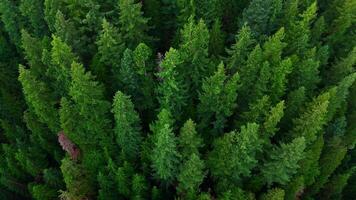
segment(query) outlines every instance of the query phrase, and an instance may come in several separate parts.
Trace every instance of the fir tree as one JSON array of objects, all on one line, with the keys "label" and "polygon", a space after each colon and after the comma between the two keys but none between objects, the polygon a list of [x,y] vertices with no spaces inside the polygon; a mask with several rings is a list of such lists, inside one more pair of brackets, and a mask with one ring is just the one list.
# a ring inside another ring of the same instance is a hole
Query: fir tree
[{"label": "fir tree", "polygon": [[187,23],[186,23],[181,31],[181,40],[179,52],[180,53],[183,64],[179,66],[178,71],[180,75],[188,85],[194,97],[197,90],[200,89],[203,78],[209,75],[213,72],[213,68],[210,65],[208,58],[209,38],[209,31],[206,25],[202,19],[197,24],[192,16],[190,17]]},{"label": "fir tree", "polygon": [[178,172],[179,154],[177,150],[177,142],[173,132],[173,122],[171,114],[168,110],[162,109],[158,115],[158,118],[156,122],[149,127],[153,133],[153,149],[151,157],[152,161],[152,167],[154,171],[154,175],[157,179],[162,181],[168,183],[172,182],[175,178]]},{"label": "fir tree", "polygon": [[122,0],[124,1],[119,1],[119,8],[120,16],[119,21],[120,27],[120,31],[127,47],[132,48],[136,47],[140,42],[150,42],[150,39],[146,33],[148,29],[147,22],[148,24],[148,19],[144,18],[141,9],[142,5],[139,3],[135,3],[134,0]]},{"label": "fir tree", "polygon": [[285,193],[283,189],[278,188],[274,188],[270,190],[269,189],[267,193],[262,195],[260,199],[261,200],[284,200]]},{"label": "fir tree", "polygon": [[31,25],[33,31],[36,36],[39,36],[46,35],[47,31],[47,25],[45,21],[44,20],[43,5],[43,1],[39,0],[31,0],[29,1],[21,1],[19,8],[23,16],[27,17]]},{"label": "fir tree", "polygon": [[228,69],[235,71],[239,70],[239,68],[241,68],[246,64],[248,57],[250,50],[251,52],[252,46],[255,42],[252,35],[250,28],[248,26],[244,25],[240,30],[238,34],[235,37],[235,42],[230,49],[227,50],[229,57],[227,61],[227,65]]},{"label": "fir tree", "polygon": [[305,139],[306,144],[309,144],[316,140],[318,131],[321,131],[326,122],[326,118],[328,110],[330,95],[327,91],[317,97],[310,103],[307,106],[305,110],[298,118],[293,121],[294,127],[291,131],[290,134],[294,136],[294,137],[298,137],[302,136],[306,138]]},{"label": "fir tree", "polygon": [[116,142],[119,146],[121,148],[122,154],[121,158],[125,160],[132,161],[136,161],[140,151],[140,147],[142,139],[140,127],[140,119],[138,113],[134,110],[134,106],[129,97],[122,93],[123,92],[118,91],[114,98],[113,107],[112,111],[114,114],[116,124],[115,129]]},{"label": "fir tree", "polygon": [[199,148],[203,147],[203,142],[196,130],[196,124],[190,119],[189,118],[184,124],[182,128],[180,129],[179,142],[178,146],[183,159],[187,159],[188,158],[193,154],[199,155]]},{"label": "fir tree", "polygon": [[182,87],[182,80],[177,78],[177,65],[182,63],[181,57],[179,51],[176,50],[172,48],[166,53],[164,60],[160,64],[160,70],[156,75],[162,80],[158,87],[157,91],[159,95],[158,100],[162,108],[168,109],[172,113],[176,116],[180,117],[179,116],[185,104],[185,99],[186,97],[185,92],[185,88]]},{"label": "fir tree", "polygon": [[50,129],[54,132],[59,131],[59,118],[58,113],[54,106],[56,101],[48,88],[46,84],[39,80],[34,76],[30,70],[26,69],[22,66],[20,66],[20,71],[19,80],[21,81],[26,100],[31,109],[33,109],[36,114],[39,118],[41,122],[47,124]]},{"label": "fir tree", "polygon": [[198,194],[199,185],[202,183],[205,176],[204,167],[204,161],[199,158],[199,156],[194,153],[192,154],[191,154],[189,159],[184,162],[180,170],[180,172],[177,178],[179,183],[178,187],[177,188],[178,192],[182,194],[186,199],[195,199],[197,192]]},{"label": "fir tree", "polygon": [[242,177],[246,177],[250,176],[251,171],[257,164],[256,155],[261,149],[261,141],[258,135],[258,130],[259,126],[254,123],[241,127],[241,131],[239,133],[235,131],[226,134],[220,138],[216,139],[213,145],[213,149],[210,153],[208,159],[208,165],[214,178],[221,182],[226,187],[230,186],[225,184],[231,183],[236,183],[241,180]]},{"label": "fir tree", "polygon": [[198,106],[198,110],[201,120],[200,125],[203,127],[209,127],[209,121],[211,121],[213,126],[213,132],[215,135],[221,133],[226,124],[227,118],[232,115],[237,105],[236,104],[239,76],[237,72],[230,78],[227,77],[223,63],[220,63],[217,70],[213,76],[209,77],[203,81],[202,88],[202,92],[199,96],[200,103]]},{"label": "fir tree", "polygon": [[222,30],[222,25],[220,21],[221,20],[215,20],[210,31],[209,51],[209,54],[214,56],[217,57],[223,53],[224,51],[225,40],[226,36],[224,32]]},{"label": "fir tree", "polygon": [[297,171],[299,167],[298,162],[303,158],[304,154],[305,144],[305,139],[302,137],[294,139],[291,143],[286,144],[282,144],[277,148],[270,152],[269,161],[265,162],[261,170],[263,176],[266,182],[270,185],[273,183],[278,183],[284,185],[288,183],[290,179]]},{"label": "fir tree", "polygon": [[259,0],[254,0],[252,1],[251,1],[248,7],[244,10],[243,15],[243,19],[242,21],[248,25],[252,30],[254,34],[258,37],[265,34],[267,35],[276,28],[276,21],[277,17],[281,14],[282,5],[282,1],[280,0],[269,0],[265,1]]}]

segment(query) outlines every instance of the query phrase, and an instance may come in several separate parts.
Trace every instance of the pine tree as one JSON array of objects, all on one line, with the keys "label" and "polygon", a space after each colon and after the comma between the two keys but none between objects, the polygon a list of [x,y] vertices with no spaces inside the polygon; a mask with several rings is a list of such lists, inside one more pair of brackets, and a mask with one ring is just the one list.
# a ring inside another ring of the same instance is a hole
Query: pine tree
[{"label": "pine tree", "polygon": [[180,151],[182,160],[181,163],[180,171],[177,178],[179,183],[178,188],[179,193],[185,198],[192,199],[196,198],[198,191],[199,186],[202,182],[205,176],[205,166],[204,162],[200,157],[199,148],[203,146],[202,140],[197,133],[195,128],[195,124],[190,118],[183,126],[180,131],[179,142],[178,146]]},{"label": "pine tree", "polygon": [[223,32],[222,27],[220,20],[215,20],[210,31],[209,51],[209,54],[214,56],[217,57],[223,53],[224,51],[225,42],[226,34]]},{"label": "pine tree", "polygon": [[89,182],[88,181],[88,175],[86,171],[82,165],[74,162],[67,157],[62,160],[61,170],[63,175],[64,183],[65,181],[66,185],[67,190],[65,191],[61,191],[60,198],[67,199],[77,199],[90,198],[93,194],[94,190],[93,185]]},{"label": "pine tree", "polygon": [[195,199],[198,192],[199,186],[202,183],[205,176],[204,168],[204,161],[200,159],[198,155],[194,153],[190,156],[189,160],[186,160],[183,164],[180,170],[180,172],[177,178],[179,183],[177,188],[178,192],[182,194],[186,199]]},{"label": "pine tree", "polygon": [[23,18],[22,18],[19,10],[15,2],[9,0],[5,0],[0,3],[0,10],[2,23],[4,24],[4,28],[8,34],[10,39],[17,48],[19,50],[21,46],[21,30],[24,26]]},{"label": "pine tree", "polygon": [[243,67],[246,63],[248,58],[249,53],[252,49],[252,47],[255,42],[252,35],[251,30],[248,26],[244,25],[240,30],[239,32],[235,37],[235,42],[230,49],[227,50],[229,57],[227,61],[227,66],[229,70],[236,71]]},{"label": "pine tree", "polygon": [[[107,115],[110,109],[110,103],[105,100],[103,86],[94,80],[94,79],[90,72],[85,72],[83,65],[73,62],[71,69],[71,74],[72,80],[69,93],[70,99],[66,98],[62,98],[61,105],[60,116],[62,127],[69,138],[81,148],[85,150],[91,146],[96,146],[106,140],[110,141],[110,135],[108,130],[110,121]],[[86,122],[84,123],[78,123],[80,122]]]},{"label": "pine tree", "polygon": [[56,20],[56,15],[58,11],[61,7],[61,2],[54,0],[44,0],[44,18],[47,23],[49,29],[52,33],[55,29],[55,27],[54,27]]},{"label": "pine tree", "polygon": [[255,36],[259,37],[265,34],[268,35],[276,28],[276,21],[277,17],[281,14],[282,5],[282,1],[280,0],[269,0],[265,1],[259,0],[254,0],[252,1],[251,1],[248,7],[244,10],[243,15],[243,23],[247,23],[247,24],[252,30]]},{"label": "pine tree", "polygon": [[301,136],[305,137],[305,140],[306,144],[309,144],[316,140],[318,131],[321,131],[326,122],[326,118],[328,110],[330,95],[327,91],[314,99],[313,100],[312,102],[308,104],[305,110],[298,118],[293,121],[294,126],[290,133],[293,137],[301,137]]},{"label": "pine tree", "polygon": [[270,152],[269,160],[265,163],[261,169],[262,175],[269,186],[273,183],[278,183],[284,185],[288,183],[293,175],[296,173],[299,167],[298,162],[303,158],[304,154],[305,144],[305,140],[302,136],[298,138],[294,139],[291,143],[285,144],[282,143],[279,147]]},{"label": "pine tree", "polygon": [[56,132],[60,130],[59,123],[59,118],[58,113],[55,107],[56,100],[48,88],[46,84],[41,81],[35,76],[32,73],[29,69],[26,69],[22,66],[20,66],[20,71],[19,80],[21,81],[26,100],[31,109],[35,112],[41,122],[47,124],[50,129],[54,132]]},{"label": "pine tree", "polygon": [[266,116],[266,119],[264,123],[263,124],[263,133],[265,136],[265,137],[269,138],[273,137],[278,130],[278,128],[277,126],[284,114],[284,110],[285,106],[284,105],[284,101],[281,101],[273,107],[271,109],[268,116]]},{"label": "pine tree", "polygon": [[[49,65],[47,71],[47,75],[54,80],[53,87],[55,89],[56,93],[60,95],[60,96],[64,96],[68,93],[71,82],[71,75],[70,68],[73,62],[78,61],[78,57],[73,53],[71,47],[62,41],[60,37],[53,36],[53,39],[51,43],[52,47],[51,52],[48,52],[48,60],[44,58],[44,62]],[[45,58],[45,50],[43,57]]]},{"label": "pine tree", "polygon": [[180,129],[179,142],[178,146],[183,159],[187,159],[188,158],[192,155],[194,154],[199,155],[199,149],[203,146],[203,142],[201,137],[199,135],[196,130],[196,124],[190,119],[184,123],[184,124],[182,128]]},{"label": "pine tree", "polygon": [[177,150],[177,142],[173,132],[173,122],[171,114],[168,110],[162,109],[158,115],[158,118],[156,122],[149,127],[153,133],[153,149],[151,157],[152,161],[152,167],[154,171],[154,175],[157,179],[162,181],[168,183],[172,182],[175,178],[178,172],[179,154]]},{"label": "pine tree", "polygon": [[124,162],[122,166],[117,169],[116,175],[116,179],[118,191],[120,195],[127,198],[129,197],[131,192],[130,189],[130,181],[132,178],[134,171],[133,167],[128,162]]},{"label": "pine tree", "polygon": [[183,63],[178,67],[178,71],[180,75],[188,85],[193,97],[195,97],[196,91],[200,89],[203,78],[209,75],[214,71],[210,64],[208,59],[209,39],[209,31],[206,25],[202,19],[197,24],[192,16],[190,17],[187,23],[186,23],[181,31],[181,41],[179,51]]},{"label": "pine tree", "polygon": [[233,131],[215,140],[213,145],[213,149],[210,153],[208,157],[208,165],[214,178],[221,182],[225,187],[229,187],[228,183],[238,183],[242,177],[247,177],[251,175],[251,171],[257,164],[256,155],[261,149],[261,141],[258,135],[258,131],[259,125],[253,123],[242,126],[240,132]]},{"label": "pine tree", "polygon": [[345,156],[347,152],[347,148],[342,144],[342,140],[341,139],[337,137],[332,137],[326,144],[320,157],[319,163],[320,169],[320,175],[317,177],[315,182],[310,188],[309,194],[316,194],[327,182],[330,176],[341,163]]},{"label": "pine tree", "polygon": [[172,113],[179,118],[179,116],[185,104],[185,97],[186,99],[185,89],[182,84],[182,80],[177,77],[177,66],[182,63],[180,52],[172,48],[166,53],[164,60],[161,62],[159,67],[161,68],[157,75],[161,82],[158,86],[157,91],[160,96],[158,98],[161,107],[167,109]]},{"label": "pine tree", "polygon": [[149,27],[147,25],[148,21],[149,20],[143,17],[143,13],[141,10],[142,5],[139,3],[135,3],[134,0],[122,0],[124,1],[119,1],[119,10],[120,14],[119,21],[120,27],[119,29],[125,42],[126,46],[130,48],[134,48],[141,42],[150,42],[151,39],[148,36],[146,32],[147,32]]},{"label": "pine tree", "polygon": [[36,36],[41,36],[46,35],[47,31],[47,25],[45,21],[44,20],[43,5],[43,1],[39,0],[35,0],[25,1],[22,0],[20,5],[19,8],[23,16],[28,18],[29,22],[30,22],[32,29]]},{"label": "pine tree", "polygon": [[267,193],[263,194],[260,199],[261,200],[284,200],[285,192],[283,189],[278,188],[275,188],[268,190]]},{"label": "pine tree", "polygon": [[114,114],[116,125],[114,130],[116,138],[116,142],[121,149],[122,153],[121,159],[131,161],[137,160],[140,151],[140,147],[142,140],[140,123],[140,119],[138,113],[134,110],[134,106],[129,97],[122,93],[123,92],[118,91],[114,98],[113,107],[112,111]]},{"label": "pine tree", "polygon": [[132,190],[132,195],[131,199],[136,200],[142,200],[146,199],[148,187],[145,177],[139,174],[134,174],[133,178],[132,179],[132,187],[131,192]]},{"label": "pine tree", "polygon": [[208,123],[211,121],[213,125],[213,134],[217,135],[221,133],[225,126],[228,117],[232,115],[237,105],[236,104],[239,76],[236,72],[230,79],[226,74],[224,64],[220,63],[217,70],[214,74],[203,81],[202,88],[202,92],[199,96],[200,103],[198,106],[198,110],[201,121],[200,124],[204,129],[210,125]]}]

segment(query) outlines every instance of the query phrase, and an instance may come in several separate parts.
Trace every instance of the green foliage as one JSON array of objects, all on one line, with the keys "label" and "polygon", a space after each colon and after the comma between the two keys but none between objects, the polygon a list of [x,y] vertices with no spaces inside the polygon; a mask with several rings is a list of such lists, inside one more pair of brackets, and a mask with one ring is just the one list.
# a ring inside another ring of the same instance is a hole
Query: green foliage
[{"label": "green foliage", "polygon": [[152,167],[154,171],[154,175],[156,179],[166,182],[172,182],[175,178],[178,172],[179,154],[177,150],[177,140],[174,135],[173,130],[173,120],[170,112],[166,109],[162,109],[158,115],[158,118],[156,122],[149,127],[153,133],[153,149],[151,157],[152,163]]},{"label": "green foliage", "polygon": [[147,25],[148,21],[149,20],[143,17],[143,13],[141,10],[142,5],[139,3],[135,3],[135,1],[133,0],[122,0],[124,1],[119,1],[118,7],[119,5],[120,18],[119,16],[120,31],[127,47],[132,48],[136,47],[140,42],[149,42],[149,38],[145,31],[149,30]]},{"label": "green foliage", "polygon": [[142,140],[139,115],[137,113],[134,109],[134,106],[129,97],[122,93],[123,92],[118,91],[114,98],[113,107],[112,111],[114,114],[116,124],[115,129],[116,142],[119,146],[121,148],[122,154],[121,158],[125,160],[132,161],[136,160],[140,151],[140,145]]},{"label": "green foliage", "polygon": [[207,0],[61,0],[1,0],[0,8],[0,199],[50,199],[75,200],[94,199],[105,200],[128,199],[246,200],[345,199],[354,199],[356,182],[355,169],[356,120],[355,27],[356,2],[352,0]]},{"label": "green foliage", "polygon": [[214,134],[221,133],[226,124],[227,118],[231,116],[233,112],[237,105],[236,104],[239,76],[236,72],[230,79],[226,74],[225,69],[223,63],[220,63],[217,70],[214,74],[203,81],[202,88],[202,92],[199,96],[200,103],[198,106],[198,110],[201,120],[201,126],[207,127],[209,121],[211,121],[213,125]]},{"label": "green foliage", "polygon": [[55,132],[59,130],[59,118],[58,113],[54,106],[55,100],[52,94],[48,88],[46,84],[41,81],[28,69],[26,69],[22,66],[20,66],[20,72],[19,79],[23,87],[23,91],[26,96],[26,100],[31,109],[34,111],[39,118],[41,122],[47,124],[50,129]]},{"label": "green foliage", "polygon": [[278,188],[274,188],[270,190],[267,193],[262,195],[260,199],[261,200],[284,200],[285,193],[283,189]]},{"label": "green foliage", "polygon": [[268,184],[277,183],[284,185],[288,183],[291,178],[297,171],[299,167],[298,162],[304,157],[305,141],[304,137],[299,137],[295,139],[290,143],[286,144],[282,144],[271,152],[268,161],[264,163],[263,167],[261,168],[262,174]]},{"label": "green foliage", "polygon": [[255,123],[251,123],[241,127],[241,131],[239,132],[234,131],[223,136],[215,140],[213,145],[213,149],[210,153],[208,159],[208,165],[214,178],[222,182],[228,181],[233,184],[241,180],[242,177],[246,177],[250,176],[251,171],[257,164],[256,155],[261,149],[261,142],[258,136],[258,130],[259,126]]}]

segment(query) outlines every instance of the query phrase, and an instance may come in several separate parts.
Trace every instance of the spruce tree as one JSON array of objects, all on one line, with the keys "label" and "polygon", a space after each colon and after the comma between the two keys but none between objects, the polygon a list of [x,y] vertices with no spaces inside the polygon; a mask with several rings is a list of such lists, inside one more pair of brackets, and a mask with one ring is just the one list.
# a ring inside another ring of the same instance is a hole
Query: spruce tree
[{"label": "spruce tree", "polygon": [[213,122],[212,123],[213,132],[212,133],[216,135],[221,133],[225,126],[228,117],[232,115],[237,105],[236,104],[239,76],[236,72],[230,79],[226,74],[224,64],[220,63],[217,70],[214,74],[203,81],[201,94],[199,96],[200,103],[198,106],[198,110],[201,121],[200,124],[203,128],[209,127],[209,121]]},{"label": "spruce tree", "polygon": [[121,159],[129,161],[133,161],[137,160],[140,150],[141,140],[142,142],[140,119],[138,113],[134,110],[134,106],[129,97],[122,93],[123,92],[118,91],[114,98],[113,107],[112,111],[114,114],[116,125],[114,130],[116,138],[116,142],[119,146],[121,150]]},{"label": "spruce tree", "polygon": [[55,107],[56,100],[45,83],[44,83],[35,76],[32,73],[29,69],[26,69],[22,66],[20,66],[20,71],[19,80],[21,81],[26,100],[31,109],[35,112],[41,122],[47,124],[50,129],[54,132],[56,132],[60,130],[59,123],[59,118],[57,110]]},{"label": "spruce tree", "polygon": [[161,107],[167,109],[172,113],[179,118],[180,113],[181,113],[185,104],[186,92],[183,84],[181,79],[177,75],[177,65],[182,63],[180,52],[172,48],[166,53],[164,60],[161,62],[159,67],[161,68],[157,74],[157,75],[161,81],[157,89],[159,95],[158,100]]},{"label": "spruce tree", "polygon": [[240,132],[235,131],[228,133],[214,141],[213,148],[208,157],[208,165],[211,171],[213,177],[217,180],[225,187],[230,187],[229,184],[235,184],[241,181],[242,177],[247,177],[251,175],[251,171],[257,164],[256,155],[261,149],[261,141],[258,135],[258,130],[259,126],[255,123],[251,123],[244,126],[242,126]]},{"label": "spruce tree", "polygon": [[153,133],[153,149],[151,157],[152,162],[152,166],[154,173],[155,178],[166,183],[171,183],[175,179],[178,172],[179,154],[177,150],[177,140],[174,135],[173,130],[173,120],[170,112],[166,109],[162,109],[158,115],[158,119],[149,127]]},{"label": "spruce tree", "polygon": [[293,175],[296,174],[299,167],[298,162],[304,157],[305,141],[304,137],[299,137],[295,139],[290,143],[286,144],[282,144],[271,152],[269,158],[263,165],[261,169],[262,175],[269,186],[273,183],[278,183],[284,185],[288,183]]},{"label": "spruce tree", "polygon": [[120,16],[119,18],[120,32],[127,47],[131,48],[135,48],[140,42],[150,42],[150,39],[147,34],[148,28],[149,28],[147,24],[149,19],[144,18],[141,9],[142,5],[139,3],[137,3],[133,0],[123,0],[118,3]]}]

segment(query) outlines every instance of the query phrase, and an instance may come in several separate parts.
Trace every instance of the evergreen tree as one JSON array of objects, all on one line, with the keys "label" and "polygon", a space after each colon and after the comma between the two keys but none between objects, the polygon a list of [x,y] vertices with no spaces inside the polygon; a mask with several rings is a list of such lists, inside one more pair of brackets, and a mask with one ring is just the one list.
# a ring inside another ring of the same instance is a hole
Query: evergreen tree
[{"label": "evergreen tree", "polygon": [[188,158],[192,155],[194,154],[199,155],[199,149],[203,146],[203,142],[196,130],[196,124],[190,119],[189,118],[184,124],[182,128],[180,129],[179,142],[178,146],[183,159],[187,159]]},{"label": "evergreen tree", "polygon": [[200,103],[198,106],[198,110],[201,121],[200,124],[203,128],[209,127],[209,122],[212,122],[213,127],[213,134],[217,135],[221,133],[225,126],[228,117],[232,115],[237,105],[236,104],[239,76],[236,72],[230,79],[226,74],[224,64],[220,63],[217,70],[214,74],[203,81],[202,88],[202,92],[199,96]]},{"label": "evergreen tree", "polygon": [[262,174],[266,182],[270,185],[273,183],[278,183],[284,185],[288,183],[291,178],[297,171],[299,167],[298,162],[303,158],[304,154],[305,144],[305,139],[302,137],[294,139],[291,143],[286,144],[282,144],[271,152],[268,161],[264,163],[263,167],[261,169]]},{"label": "evergreen tree", "polygon": [[140,147],[142,139],[140,127],[140,119],[138,113],[134,110],[134,106],[129,97],[122,93],[123,92],[118,91],[114,98],[113,107],[112,111],[114,114],[116,125],[114,130],[116,138],[116,142],[119,146],[121,148],[122,154],[121,158],[125,160],[132,161],[138,160],[137,159],[140,151]]},{"label": "evergreen tree", "polygon": [[119,1],[119,5],[120,18],[119,16],[120,31],[127,47],[132,48],[136,47],[140,42],[150,42],[150,39],[147,34],[148,28],[147,24],[149,20],[143,17],[143,13],[141,10],[142,5],[139,3],[135,3],[134,0],[122,0],[124,1]]},{"label": "evergreen tree", "polygon": [[235,131],[226,134],[220,138],[216,139],[213,145],[213,149],[210,153],[208,159],[208,165],[211,171],[213,177],[226,187],[231,187],[227,184],[232,183],[238,183],[242,177],[247,177],[251,175],[251,171],[257,164],[256,155],[261,149],[261,141],[258,135],[258,130],[259,126],[255,123],[251,123],[241,127],[241,131],[239,133]]},{"label": "evergreen tree", "polygon": [[183,77],[184,80],[188,85],[193,97],[195,97],[196,91],[200,89],[203,78],[209,75],[214,71],[210,64],[208,59],[209,39],[209,31],[206,25],[202,19],[197,24],[192,16],[191,16],[181,31],[181,40],[179,52],[181,56],[181,60],[184,62],[178,67],[179,76]]},{"label": "evergreen tree", "polygon": [[310,103],[307,106],[305,110],[298,118],[293,121],[294,127],[291,131],[290,134],[294,137],[301,137],[301,136],[305,137],[305,140],[306,144],[309,144],[316,140],[318,131],[321,131],[326,122],[326,118],[328,110],[330,95],[327,91],[317,97]]},{"label": "evergreen tree", "polygon": [[27,17],[31,25],[32,29],[36,36],[39,36],[46,35],[47,31],[47,25],[45,21],[44,20],[43,5],[43,1],[39,0],[34,0],[26,1],[22,0],[20,4],[19,8],[23,16]]},{"label": "evergreen tree", "polygon": [[274,188],[270,190],[269,189],[267,193],[262,195],[260,199],[261,200],[284,200],[285,193],[283,189],[278,188]]},{"label": "evergreen tree", "polygon": [[154,171],[154,175],[157,179],[162,181],[168,183],[172,182],[175,178],[178,172],[179,154],[177,150],[177,142],[173,132],[173,122],[171,114],[168,110],[162,109],[158,115],[158,118],[156,122],[149,127],[153,133],[153,149],[151,157],[152,161],[152,167]]},{"label": "evergreen tree", "polygon": [[224,32],[222,30],[222,25],[220,21],[219,20],[215,20],[210,31],[209,51],[209,54],[217,57],[223,53],[224,52],[225,40],[226,37]]},{"label": "evergreen tree", "polygon": [[277,18],[281,13],[282,5],[282,1],[280,0],[269,0],[265,1],[259,0],[252,0],[249,5],[243,12],[243,19],[242,21],[248,25],[252,30],[255,36],[259,37],[265,34],[268,35],[276,28],[277,24],[276,20]]},{"label": "evergreen tree", "polygon": [[30,70],[26,69],[22,66],[20,66],[20,71],[19,80],[21,81],[26,100],[31,109],[35,112],[41,122],[47,124],[50,129],[54,132],[59,131],[59,118],[58,113],[55,107],[56,100],[48,89],[46,84],[39,80],[34,76]]},{"label": "evergreen tree", "polygon": [[239,68],[241,68],[245,65],[247,64],[248,55],[252,48],[252,46],[255,42],[252,35],[250,28],[248,26],[244,25],[240,30],[238,34],[235,37],[235,42],[230,49],[227,50],[229,57],[227,61],[227,65],[228,69],[235,71],[239,70],[240,72]]},{"label": "evergreen tree", "polygon": [[185,93],[185,89],[182,84],[182,80],[177,77],[177,65],[182,63],[181,57],[179,51],[172,48],[166,53],[164,60],[161,62],[159,67],[161,68],[157,74],[158,77],[161,81],[157,89],[159,95],[158,100],[162,108],[168,109],[172,113],[179,118],[179,115],[182,111],[183,107],[185,104],[185,100],[186,96]]},{"label": "evergreen tree", "polygon": [[205,176],[204,167],[205,169],[204,162],[204,161],[199,158],[199,156],[194,153],[193,153],[188,160],[185,161],[181,167],[180,172],[177,178],[179,183],[177,188],[178,192],[182,194],[186,199],[195,199],[196,196],[199,191],[199,185],[202,183]]}]

